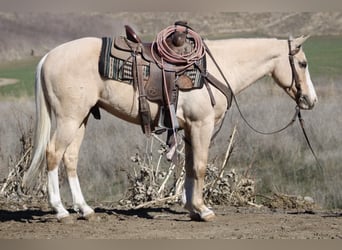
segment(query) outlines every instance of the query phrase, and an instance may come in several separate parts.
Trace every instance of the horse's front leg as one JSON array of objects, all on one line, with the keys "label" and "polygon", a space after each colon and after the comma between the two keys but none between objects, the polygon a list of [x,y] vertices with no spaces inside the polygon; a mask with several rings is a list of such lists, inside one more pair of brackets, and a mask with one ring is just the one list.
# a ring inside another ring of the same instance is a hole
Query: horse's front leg
[{"label": "horse's front leg", "polygon": [[186,147],[186,164],[185,162],[186,177],[184,186],[185,190],[185,208],[189,210],[191,219],[196,220],[210,221],[215,218],[215,213],[204,204],[203,196],[204,180],[206,171],[208,156],[209,147],[214,124],[210,122],[203,125],[203,121],[197,123],[191,124],[191,127],[185,131],[187,140]]}]

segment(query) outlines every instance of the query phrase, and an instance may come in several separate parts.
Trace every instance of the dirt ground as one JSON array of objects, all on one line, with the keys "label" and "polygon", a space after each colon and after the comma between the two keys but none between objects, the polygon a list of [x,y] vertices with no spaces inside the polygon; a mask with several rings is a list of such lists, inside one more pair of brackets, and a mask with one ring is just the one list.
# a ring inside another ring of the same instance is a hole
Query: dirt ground
[{"label": "dirt ground", "polygon": [[2,78],[0,78],[0,87],[3,86],[17,83],[18,81],[18,79]]},{"label": "dirt ground", "polygon": [[95,207],[96,217],[90,221],[79,218],[78,213],[72,212],[73,224],[63,224],[57,221],[54,214],[46,204],[40,205],[17,205],[2,203],[0,207],[0,239],[342,239],[342,211],[314,211],[309,213],[294,211],[272,211],[268,208],[234,207],[223,206],[213,207],[218,217],[212,222],[202,222],[190,221],[187,212],[180,206],[143,208],[138,210],[114,208],[102,206]]}]

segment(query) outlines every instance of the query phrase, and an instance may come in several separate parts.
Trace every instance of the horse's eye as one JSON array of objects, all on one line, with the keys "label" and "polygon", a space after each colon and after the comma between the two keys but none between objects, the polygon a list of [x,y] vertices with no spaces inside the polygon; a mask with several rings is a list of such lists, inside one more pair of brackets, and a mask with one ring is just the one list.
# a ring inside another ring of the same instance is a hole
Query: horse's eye
[{"label": "horse's eye", "polygon": [[305,61],[301,62],[299,62],[299,66],[302,68],[306,68],[307,66],[307,62]]}]

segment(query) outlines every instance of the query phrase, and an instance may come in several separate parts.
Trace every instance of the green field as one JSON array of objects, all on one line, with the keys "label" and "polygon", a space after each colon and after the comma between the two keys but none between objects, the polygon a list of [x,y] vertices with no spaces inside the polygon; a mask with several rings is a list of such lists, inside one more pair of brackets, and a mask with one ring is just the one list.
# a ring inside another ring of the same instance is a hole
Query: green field
[{"label": "green field", "polygon": [[337,36],[335,37],[314,37],[309,39],[304,45],[304,50],[308,59],[309,63],[309,67],[312,77],[318,76],[329,77],[334,77],[342,75],[342,36]]},{"label": "green field", "polygon": [[7,78],[18,79],[18,83],[0,87],[0,98],[8,97],[12,97],[33,96],[34,94],[34,81],[35,69],[38,62],[40,58],[32,58],[30,59],[21,61],[13,62],[2,64],[0,64],[0,78]]},{"label": "green field", "polygon": [[[342,36],[327,37],[312,37],[303,45],[309,62],[310,72],[313,79],[316,77],[339,77],[342,73]],[[0,99],[25,96],[34,96],[34,73],[36,65],[40,58],[31,58],[31,59],[23,61],[0,64],[0,78],[12,78],[20,80],[15,84],[0,87]]]}]

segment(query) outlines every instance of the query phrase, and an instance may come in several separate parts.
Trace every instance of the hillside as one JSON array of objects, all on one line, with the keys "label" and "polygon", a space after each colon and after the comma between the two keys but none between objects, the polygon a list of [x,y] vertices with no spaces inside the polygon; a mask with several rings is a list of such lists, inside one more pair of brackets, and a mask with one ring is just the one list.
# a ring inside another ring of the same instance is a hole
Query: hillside
[{"label": "hillside", "polygon": [[151,13],[143,12],[126,12],[122,13],[105,14],[95,13],[34,13],[28,14],[0,13],[0,59],[4,61],[20,59],[35,55],[41,55],[61,43],[84,36],[109,36],[123,33],[123,24],[131,24],[143,38],[150,41],[158,31],[172,24],[176,20],[187,20],[191,26],[203,36],[209,38],[216,38],[242,36],[266,36],[285,37],[291,34],[295,35],[308,34],[320,36],[325,35],[342,35],[342,13],[337,12],[329,13],[197,13],[155,12]]}]

